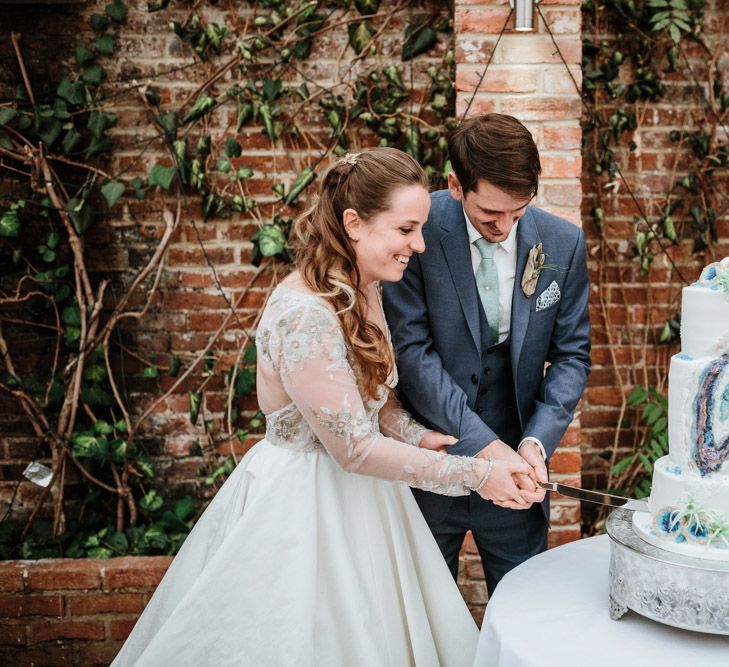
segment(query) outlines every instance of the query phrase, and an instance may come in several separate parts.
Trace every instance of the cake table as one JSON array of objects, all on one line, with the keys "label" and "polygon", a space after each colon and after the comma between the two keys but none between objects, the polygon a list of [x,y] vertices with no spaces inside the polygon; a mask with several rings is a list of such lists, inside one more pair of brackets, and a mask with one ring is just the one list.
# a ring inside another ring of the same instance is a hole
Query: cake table
[{"label": "cake table", "polygon": [[610,537],[602,535],[556,547],[529,560],[513,570],[501,581],[487,607],[474,667],[631,667],[635,665],[681,665],[693,667],[712,667],[729,664],[729,636],[683,630],[659,623],[633,612],[626,613],[619,621],[611,620],[608,608],[609,587]]}]

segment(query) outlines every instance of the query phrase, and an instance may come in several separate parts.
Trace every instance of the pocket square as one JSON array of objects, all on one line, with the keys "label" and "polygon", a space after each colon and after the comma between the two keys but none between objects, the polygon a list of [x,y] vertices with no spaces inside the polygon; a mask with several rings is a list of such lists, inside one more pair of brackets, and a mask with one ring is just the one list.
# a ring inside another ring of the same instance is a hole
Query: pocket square
[{"label": "pocket square", "polygon": [[556,281],[552,281],[548,287],[540,294],[536,301],[536,312],[546,309],[558,302],[562,296]]}]

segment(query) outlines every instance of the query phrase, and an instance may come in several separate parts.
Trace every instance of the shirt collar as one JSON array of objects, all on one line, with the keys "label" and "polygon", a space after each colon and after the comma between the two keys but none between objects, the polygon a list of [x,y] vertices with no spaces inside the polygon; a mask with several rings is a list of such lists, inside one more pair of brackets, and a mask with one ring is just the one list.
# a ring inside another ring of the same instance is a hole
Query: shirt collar
[{"label": "shirt collar", "polygon": [[[515,223],[506,239],[496,244],[507,253],[511,254],[515,248],[516,244],[516,237],[518,222]],[[462,209],[466,223],[469,242],[471,245],[477,240],[482,237],[481,233],[473,226],[464,209]]]}]

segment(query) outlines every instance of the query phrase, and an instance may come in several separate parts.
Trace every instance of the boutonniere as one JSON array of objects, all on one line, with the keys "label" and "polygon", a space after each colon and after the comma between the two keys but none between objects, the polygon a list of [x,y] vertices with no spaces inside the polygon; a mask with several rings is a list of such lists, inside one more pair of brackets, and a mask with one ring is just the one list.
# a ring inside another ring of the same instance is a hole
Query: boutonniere
[{"label": "boutonniere", "polygon": [[528,256],[524,272],[521,281],[521,287],[526,297],[530,297],[534,294],[539,276],[544,267],[544,254],[542,250],[542,243],[538,243],[531,247]]}]

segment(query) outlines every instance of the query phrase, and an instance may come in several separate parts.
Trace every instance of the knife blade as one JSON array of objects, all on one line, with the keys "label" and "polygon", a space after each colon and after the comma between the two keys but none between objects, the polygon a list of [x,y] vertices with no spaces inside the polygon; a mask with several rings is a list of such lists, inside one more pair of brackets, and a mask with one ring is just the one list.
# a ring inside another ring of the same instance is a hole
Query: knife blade
[{"label": "knife blade", "polygon": [[646,500],[635,499],[584,489],[550,481],[551,482],[537,482],[541,488],[558,493],[565,496],[598,504],[610,506],[627,510],[646,512],[650,512],[649,505]]}]

